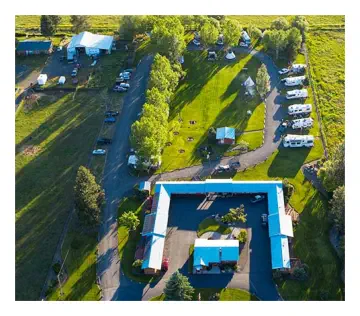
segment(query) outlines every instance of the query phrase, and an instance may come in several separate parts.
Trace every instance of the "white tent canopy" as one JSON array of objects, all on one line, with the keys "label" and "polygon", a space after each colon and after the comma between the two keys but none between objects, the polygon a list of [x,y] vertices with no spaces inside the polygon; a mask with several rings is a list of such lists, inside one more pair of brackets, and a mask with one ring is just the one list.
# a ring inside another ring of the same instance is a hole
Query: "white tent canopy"
[{"label": "white tent canopy", "polygon": [[255,86],[255,84],[251,77],[249,76],[243,84],[245,87],[250,87]]},{"label": "white tent canopy", "polygon": [[40,74],[38,78],[37,77],[37,81],[38,85],[45,85],[47,81],[48,77],[47,78],[47,74]]},{"label": "white tent canopy", "polygon": [[103,35],[93,34],[89,32],[85,31],[85,32],[80,33],[72,38],[72,39],[68,46],[68,49],[79,47],[84,47],[102,49],[107,50],[111,49],[112,44],[113,40],[113,36]]},{"label": "white tent canopy", "polygon": [[236,58],[236,57],[233,51],[228,51],[228,52],[225,57],[227,60],[232,60]]}]

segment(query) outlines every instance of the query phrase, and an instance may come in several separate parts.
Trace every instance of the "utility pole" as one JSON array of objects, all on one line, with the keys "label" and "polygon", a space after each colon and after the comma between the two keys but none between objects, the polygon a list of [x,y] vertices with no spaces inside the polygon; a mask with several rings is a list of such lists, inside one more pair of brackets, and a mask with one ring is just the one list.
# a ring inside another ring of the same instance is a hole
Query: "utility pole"
[{"label": "utility pole", "polygon": [[59,273],[57,274],[57,278],[59,283],[60,291],[60,296],[63,296],[64,295],[61,281],[60,276],[62,270],[68,255],[70,249],[69,249],[61,266]]}]

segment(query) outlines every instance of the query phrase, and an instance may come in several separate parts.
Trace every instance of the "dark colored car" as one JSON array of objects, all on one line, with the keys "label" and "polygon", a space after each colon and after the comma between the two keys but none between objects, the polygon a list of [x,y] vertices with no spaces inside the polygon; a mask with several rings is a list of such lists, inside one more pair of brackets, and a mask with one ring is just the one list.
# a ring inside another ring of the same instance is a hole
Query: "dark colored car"
[{"label": "dark colored car", "polygon": [[105,114],[105,116],[111,117],[112,116],[118,116],[119,114],[119,112],[117,111],[106,111]]},{"label": "dark colored car", "polygon": [[115,123],[116,121],[117,120],[113,117],[109,117],[105,119],[104,122],[107,123]]},{"label": "dark colored car", "polygon": [[112,143],[112,139],[106,138],[98,138],[97,140],[97,144],[110,144]]},{"label": "dark colored car", "polygon": [[169,258],[163,258],[161,269],[161,270],[165,272],[168,271],[169,265]]},{"label": "dark colored car", "polygon": [[115,86],[113,89],[114,92],[127,92],[128,89],[120,86]]}]

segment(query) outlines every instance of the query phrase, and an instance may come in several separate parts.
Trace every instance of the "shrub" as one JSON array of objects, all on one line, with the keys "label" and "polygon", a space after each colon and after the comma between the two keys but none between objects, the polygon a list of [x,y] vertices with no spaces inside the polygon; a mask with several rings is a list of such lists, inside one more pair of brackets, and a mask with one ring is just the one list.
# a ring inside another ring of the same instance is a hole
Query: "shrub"
[{"label": "shrub", "polygon": [[220,294],[219,293],[215,293],[213,294],[209,297],[209,301],[219,301],[220,297]]},{"label": "shrub", "polygon": [[135,260],[132,264],[132,267],[135,268],[140,268],[142,266],[143,260],[139,259]]},{"label": "shrub", "polygon": [[276,269],[277,270],[273,270],[272,275],[273,275],[273,279],[282,279],[282,274],[280,270]]},{"label": "shrub", "polygon": [[214,127],[210,127],[208,131],[208,137],[211,139],[215,139],[216,137],[216,129]]},{"label": "shrub", "polygon": [[241,229],[239,235],[238,234],[237,238],[240,243],[246,243],[247,239],[247,231],[245,229]]},{"label": "shrub", "polygon": [[243,152],[248,151],[249,147],[249,143],[243,140],[242,140],[237,144],[237,148],[241,151]]},{"label": "shrub", "polygon": [[246,218],[247,214],[245,214],[244,205],[240,205],[240,207],[236,208],[237,209],[231,208],[228,213],[223,216],[222,215],[221,221],[225,223],[238,222],[240,222],[245,223],[247,219]]},{"label": "shrub", "polygon": [[303,281],[307,279],[308,277],[307,271],[306,271],[304,267],[296,267],[293,272],[293,276],[298,280]]},{"label": "shrub", "polygon": [[290,184],[288,180],[285,178],[282,183],[283,185],[283,190],[285,206],[288,203],[294,191],[294,187]]}]

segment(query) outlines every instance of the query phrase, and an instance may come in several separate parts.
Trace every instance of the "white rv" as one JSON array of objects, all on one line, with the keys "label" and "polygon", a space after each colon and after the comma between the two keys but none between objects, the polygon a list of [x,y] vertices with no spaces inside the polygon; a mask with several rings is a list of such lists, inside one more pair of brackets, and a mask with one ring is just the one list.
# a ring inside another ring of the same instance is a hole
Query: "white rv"
[{"label": "white rv", "polygon": [[295,73],[303,72],[306,68],[307,67],[306,64],[293,64],[291,68],[291,71]]},{"label": "white rv", "polygon": [[283,139],[283,143],[284,147],[313,147],[314,145],[314,136],[310,135],[288,135]]},{"label": "white rv", "polygon": [[310,128],[313,126],[313,119],[311,118],[303,118],[301,119],[297,119],[292,121],[291,124],[292,129]]},{"label": "white rv", "polygon": [[300,98],[304,99],[308,97],[308,93],[306,89],[300,89],[302,90],[297,90],[287,91],[286,95],[286,99],[295,99]]},{"label": "white rv", "polygon": [[290,77],[283,79],[285,85],[288,86],[293,86],[302,85],[306,77],[304,76],[299,76],[297,77]]},{"label": "white rv", "polygon": [[310,104],[293,104],[288,107],[288,114],[291,115],[295,115],[302,114],[311,113],[312,109],[312,105]]}]

